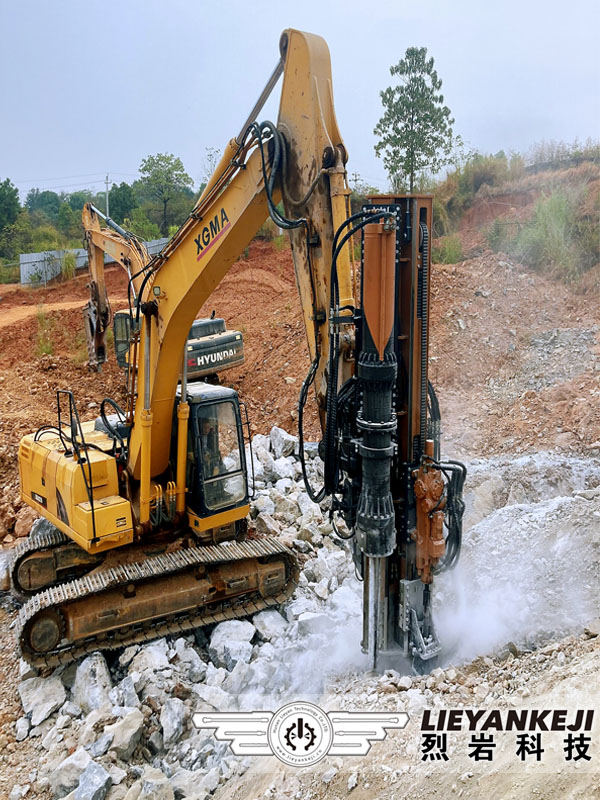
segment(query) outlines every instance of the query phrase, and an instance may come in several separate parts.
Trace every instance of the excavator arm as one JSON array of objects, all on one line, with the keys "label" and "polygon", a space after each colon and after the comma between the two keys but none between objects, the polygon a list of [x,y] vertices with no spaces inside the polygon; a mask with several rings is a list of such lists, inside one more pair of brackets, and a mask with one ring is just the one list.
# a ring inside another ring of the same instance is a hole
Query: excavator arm
[{"label": "excavator arm", "polygon": [[[150,258],[145,246],[139,239],[123,229],[88,202],[82,210],[82,220],[85,241],[88,252],[88,268],[90,276],[90,300],[83,311],[90,369],[99,370],[106,359],[105,334],[110,324],[111,318],[110,304],[106,287],[104,271],[104,253],[108,254],[127,271],[134,299],[139,288],[143,271]],[[100,219],[104,220],[108,227],[101,228]]]}]

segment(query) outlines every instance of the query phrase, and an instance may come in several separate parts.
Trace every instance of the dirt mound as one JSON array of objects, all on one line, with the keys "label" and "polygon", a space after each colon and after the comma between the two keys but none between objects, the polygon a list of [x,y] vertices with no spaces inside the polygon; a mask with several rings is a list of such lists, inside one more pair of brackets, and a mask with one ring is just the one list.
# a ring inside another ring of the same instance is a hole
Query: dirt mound
[{"label": "dirt mound", "polygon": [[465,212],[460,223],[460,232],[466,232],[492,222],[495,218],[514,217],[530,214],[530,206],[539,194],[533,190],[526,190],[520,192],[516,191],[496,196],[482,196],[477,198],[472,207]]},{"label": "dirt mound", "polygon": [[[89,291],[87,287],[89,277],[87,270],[77,274],[73,280],[66,282],[56,279],[48,283],[47,287],[33,288],[17,285],[1,285],[0,290],[0,320],[2,318],[6,309],[21,305],[34,306],[45,305],[80,299],[85,303],[89,298]],[[126,297],[127,287],[127,275],[121,267],[115,265],[105,268],[105,279],[110,298],[120,295]]]},{"label": "dirt mound", "polygon": [[446,440],[452,451],[481,455],[557,448],[588,453],[587,446],[600,439],[600,411],[594,399],[600,391],[600,352],[598,348],[598,328],[600,317],[597,304],[586,302],[586,296],[565,285],[526,270],[501,255],[489,254],[455,265],[435,265],[432,274],[431,365],[430,376],[440,395]]}]

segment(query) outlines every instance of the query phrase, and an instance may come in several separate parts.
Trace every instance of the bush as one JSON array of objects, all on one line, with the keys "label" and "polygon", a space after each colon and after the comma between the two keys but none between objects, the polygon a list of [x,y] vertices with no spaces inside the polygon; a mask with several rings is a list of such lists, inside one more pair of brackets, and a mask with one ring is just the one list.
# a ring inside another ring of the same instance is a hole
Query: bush
[{"label": "bush", "polygon": [[68,251],[63,254],[61,262],[61,275],[63,280],[71,280],[75,277],[76,267],[76,257],[74,252]]},{"label": "bush", "polygon": [[565,187],[544,195],[537,201],[532,218],[518,227],[496,219],[487,231],[487,239],[492,249],[512,255],[524,264],[538,271],[550,272],[567,281],[573,280],[600,260],[596,221],[593,215],[581,214],[584,191],[580,188]]},{"label": "bush", "polygon": [[455,264],[463,260],[462,244],[458,235],[454,234],[440,239],[434,240],[432,251],[432,260],[434,263]]},{"label": "bush", "polygon": [[158,225],[148,219],[143,209],[138,207],[133,209],[130,216],[124,220],[123,226],[124,228],[143,240],[148,241],[160,238],[160,230]]},{"label": "bush", "polygon": [[0,284],[20,283],[20,268],[19,264],[2,264],[0,261]]},{"label": "bush", "polygon": [[580,270],[578,263],[577,250],[574,240],[575,205],[565,192],[557,191],[548,196],[544,195],[536,204],[534,214],[530,222],[522,228],[517,237],[514,246],[515,254],[520,261],[531,266],[537,270],[549,269],[567,279],[573,279]]},{"label": "bush", "polygon": [[276,238],[280,233],[279,229],[270,217],[269,217],[258,230],[255,236],[255,239],[269,242]]}]

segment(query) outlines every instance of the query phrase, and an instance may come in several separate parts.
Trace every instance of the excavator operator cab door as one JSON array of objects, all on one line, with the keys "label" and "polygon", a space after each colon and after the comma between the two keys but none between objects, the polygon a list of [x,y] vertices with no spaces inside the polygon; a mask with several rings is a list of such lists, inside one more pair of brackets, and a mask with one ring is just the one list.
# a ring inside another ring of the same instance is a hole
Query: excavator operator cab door
[{"label": "excavator operator cab door", "polygon": [[114,345],[116,359],[119,366],[124,369],[128,367],[128,356],[130,347],[131,327],[131,318],[129,312],[123,311],[114,313],[113,323]]},{"label": "excavator operator cab door", "polygon": [[237,394],[229,388],[201,383],[188,385],[188,401],[190,405],[190,416],[188,428],[188,448],[186,481],[187,489],[187,506],[189,511],[201,518],[213,517],[224,512],[248,506],[248,486],[241,416]]}]

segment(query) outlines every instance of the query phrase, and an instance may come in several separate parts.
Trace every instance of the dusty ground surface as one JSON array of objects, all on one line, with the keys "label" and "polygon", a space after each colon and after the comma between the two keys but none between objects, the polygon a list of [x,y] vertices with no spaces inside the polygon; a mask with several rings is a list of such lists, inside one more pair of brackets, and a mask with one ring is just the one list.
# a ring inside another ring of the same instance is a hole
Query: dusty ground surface
[{"label": "dusty ground surface", "polygon": [[[481,236],[467,229],[464,234],[474,256],[459,264],[434,266],[432,280],[431,375],[440,397],[446,455],[468,457],[531,455],[547,450],[586,459],[600,453],[600,313],[597,293],[551,281],[484,249]],[[104,395],[123,401],[123,378],[112,357],[100,375],[88,372],[80,308],[87,300],[84,276],[71,284],[35,291],[0,286],[0,533],[5,548],[13,546],[19,517],[25,534],[29,521],[17,498],[16,450],[20,436],[54,420],[56,388],[73,388],[83,418],[93,417]],[[347,797],[349,778],[356,773],[356,786],[350,794],[360,800],[383,797],[440,798],[579,798],[600,796],[597,754],[591,766],[565,766],[559,747],[542,765],[528,765],[519,773],[507,769],[510,746],[503,747],[492,768],[477,766],[463,753],[454,752],[451,770],[443,763],[421,763],[414,729],[393,734],[366,759],[351,765],[330,760],[309,772],[286,771],[278,762],[264,763],[217,791],[218,798],[296,797],[301,798]],[[298,393],[309,362],[289,250],[254,242],[248,257],[235,264],[202,313],[214,310],[245,335],[246,365],[222,376],[248,404],[254,433],[267,433],[275,423],[293,432]],[[529,708],[590,706],[600,681],[598,640],[580,632],[530,652],[502,653],[461,666],[454,680],[441,679],[428,687],[426,678],[417,679],[413,687],[430,690],[444,706],[450,706],[446,684],[456,685],[450,694],[485,683],[488,691],[479,704],[501,708],[527,703]],[[17,664],[9,628],[14,612],[7,608],[1,615],[0,720],[0,797],[5,798],[14,783],[25,784],[36,759],[33,740],[15,743],[13,722],[22,712],[15,691]],[[404,693],[388,691],[379,680],[360,674],[330,687],[326,706],[347,697],[348,706],[381,710],[406,708]],[[113,307],[121,308],[127,294],[124,275],[118,268],[107,270]],[[308,438],[317,438],[316,417],[312,411],[307,421]],[[51,352],[42,355],[39,342],[49,339]],[[34,786],[26,797],[47,797]],[[327,768],[335,771],[328,783],[322,780]],[[461,702],[479,705],[472,693]]]}]

